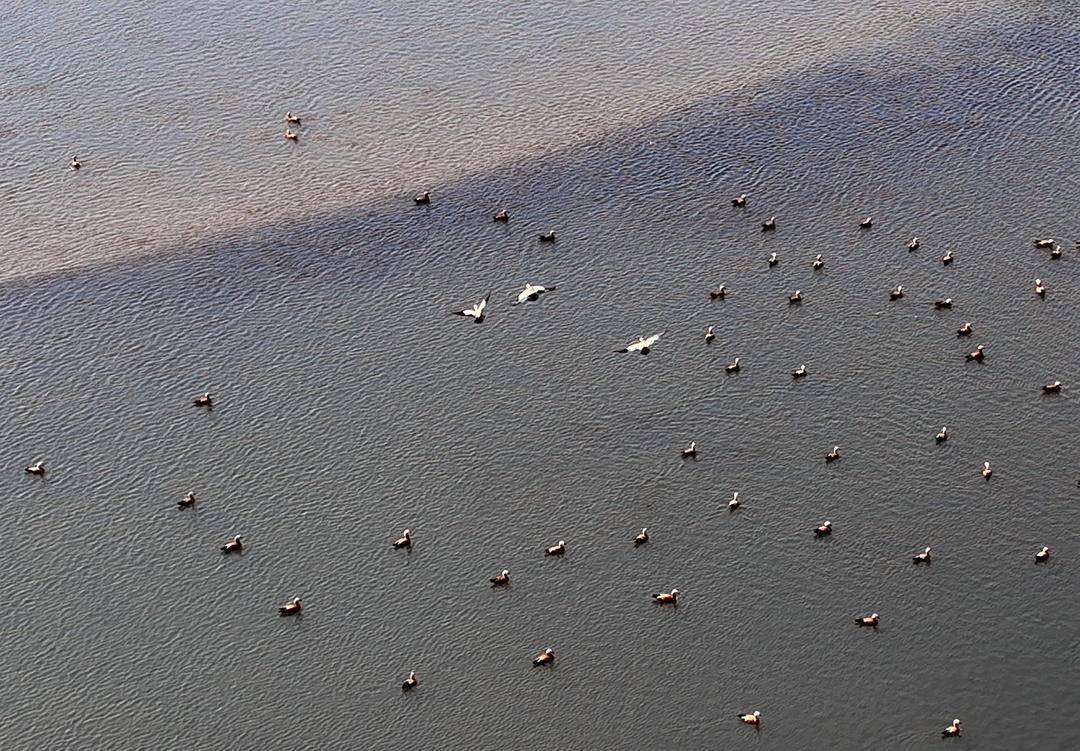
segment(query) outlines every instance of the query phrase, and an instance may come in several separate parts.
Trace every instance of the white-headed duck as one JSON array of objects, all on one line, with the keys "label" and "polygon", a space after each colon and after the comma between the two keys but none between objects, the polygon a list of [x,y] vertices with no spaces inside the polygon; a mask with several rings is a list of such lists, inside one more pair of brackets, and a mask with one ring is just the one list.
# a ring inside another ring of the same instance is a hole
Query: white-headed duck
[{"label": "white-headed duck", "polygon": [[952,298],[942,298],[944,299],[939,299],[934,302],[934,307],[939,310],[946,309],[951,309],[953,303]]},{"label": "white-headed duck", "polygon": [[957,331],[957,337],[963,337],[971,335],[973,332],[973,327],[970,322],[966,322],[960,326]]},{"label": "white-headed duck", "polygon": [[243,545],[241,535],[236,535],[232,537],[220,548],[221,552],[225,554],[238,553],[243,550]]},{"label": "white-headed duck", "polygon": [[720,285],[720,286],[710,291],[710,298],[715,300],[716,299],[724,299],[726,296],[726,289],[725,285]]},{"label": "white-headed duck", "polygon": [[655,593],[650,596],[661,605],[668,604],[677,604],[677,600],[680,593],[678,589],[673,589],[669,592],[665,592]]},{"label": "white-headed duck", "polygon": [[970,361],[983,362],[985,357],[984,349],[984,345],[978,345],[976,350],[970,352],[965,355],[965,360]]},{"label": "white-headed duck", "polygon": [[1034,240],[1035,247],[1040,248],[1045,248],[1052,247],[1055,243],[1054,238],[1043,238]]},{"label": "white-headed duck", "polygon": [[402,683],[402,691],[408,691],[412,689],[418,685],[418,680],[415,673],[411,671],[406,679]]},{"label": "white-headed duck", "polygon": [[801,290],[796,290],[788,297],[789,305],[797,305],[801,304],[802,300]]},{"label": "white-headed duck", "polygon": [[805,364],[801,364],[796,370],[792,372],[793,379],[798,379],[806,377],[808,374],[808,372]]},{"label": "white-headed duck", "polygon": [[557,544],[546,548],[544,552],[545,556],[563,556],[566,552],[566,545],[564,540],[559,540]]},{"label": "white-headed duck", "polygon": [[181,500],[177,502],[178,508],[184,508],[193,507],[196,502],[196,497],[192,492],[188,492]]},{"label": "white-headed duck", "polygon": [[931,563],[931,559],[930,555],[931,551],[931,547],[926,547],[923,551],[912,556],[913,564]]},{"label": "white-headed duck", "polygon": [[490,582],[493,588],[500,587],[504,587],[510,584],[509,570],[504,569],[497,575],[489,579]]},{"label": "white-headed duck", "polygon": [[830,452],[826,456],[826,462],[829,463],[839,460],[841,457],[839,446],[834,446]]},{"label": "white-headed duck", "polygon": [[715,336],[714,331],[714,327],[710,325],[707,328],[704,333],[704,339],[706,343],[710,343],[714,340]]},{"label": "white-headed duck", "polygon": [[942,264],[946,266],[951,264],[954,260],[953,252],[950,250],[946,251],[941,260]]},{"label": "white-headed duck", "polygon": [[822,254],[817,254],[814,259],[812,263],[812,268],[815,270],[821,270],[824,266],[824,262]]},{"label": "white-headed duck", "polygon": [[551,648],[547,648],[533,659],[533,665],[547,665],[552,663],[554,659],[554,653]]},{"label": "white-headed duck", "polygon": [[832,526],[831,521],[826,520],[816,527],[814,529],[815,537],[820,537],[832,535]]},{"label": "white-headed duck", "polygon": [[682,450],[681,455],[684,458],[696,458],[697,455],[696,442],[692,441],[689,446]]},{"label": "white-headed duck", "polygon": [[1043,386],[1042,391],[1047,394],[1053,394],[1060,393],[1063,387],[1061,381],[1054,381]]},{"label": "white-headed duck", "polygon": [[935,436],[935,441],[939,444],[944,442],[948,440],[947,426],[943,426],[939,432]]},{"label": "white-headed duck", "polygon": [[729,500],[728,505],[729,510],[733,511],[738,509],[741,505],[741,502],[739,498],[739,494],[736,490],[733,494],[733,497]]},{"label": "white-headed duck", "polygon": [[543,233],[538,236],[541,242],[547,242],[552,243],[557,240],[557,234],[553,229],[549,229],[547,232]]},{"label": "white-headed duck", "polygon": [[920,246],[920,241],[918,237],[913,237],[907,245],[907,250],[912,251],[917,250]]},{"label": "white-headed duck", "polygon": [[762,231],[772,231],[776,229],[776,216],[771,216],[761,224]]},{"label": "white-headed duck", "polygon": [[206,392],[192,401],[193,405],[200,407],[212,408],[213,404],[210,392]]},{"label": "white-headed duck", "polygon": [[859,224],[860,228],[867,229],[872,227],[873,221],[872,217],[868,216],[862,220]]},{"label": "white-headed duck", "polygon": [[857,624],[861,627],[870,627],[876,629],[879,624],[879,617],[877,613],[872,613],[871,615],[867,616],[858,617],[854,619],[856,624]]},{"label": "white-headed duck", "polygon": [[640,546],[646,544],[650,539],[647,528],[643,527],[640,533],[635,537],[633,542],[635,546]]},{"label": "white-headed duck", "polygon": [[952,723],[942,730],[941,734],[943,738],[956,737],[961,737],[961,722],[959,718],[953,718]]},{"label": "white-headed duck", "polygon": [[300,597],[294,597],[294,598],[279,608],[279,615],[286,616],[299,615],[302,609]]},{"label": "white-headed duck", "polygon": [[740,368],[740,357],[736,357],[733,361],[725,366],[725,371],[728,373],[734,373],[739,372]]},{"label": "white-headed duck", "polygon": [[768,266],[771,267],[777,266],[779,262],[778,253],[774,252],[769,255],[768,261]]},{"label": "white-headed duck", "polygon": [[890,300],[898,300],[904,298],[904,291],[902,285],[897,285],[889,294]]},{"label": "white-headed duck", "polygon": [[399,549],[403,548],[411,550],[412,545],[411,532],[409,529],[404,529],[401,537],[398,538],[392,542],[392,548]]},{"label": "white-headed duck", "polygon": [[737,207],[745,207],[747,204],[748,194],[741,194],[731,200],[732,206]]},{"label": "white-headed duck", "polygon": [[431,196],[429,191],[425,191],[418,195],[413,198],[415,205],[427,205],[431,203]]},{"label": "white-headed duck", "polygon": [[984,461],[983,466],[980,473],[985,479],[989,480],[992,476],[992,469],[991,465],[988,461]]},{"label": "white-headed duck", "polygon": [[493,221],[497,222],[506,223],[509,221],[509,215],[506,209],[500,209],[495,213],[493,217]]},{"label": "white-headed duck", "polygon": [[284,139],[295,142],[298,141],[298,133],[292,130],[287,128],[284,133]]},{"label": "white-headed duck", "polygon": [[44,476],[46,472],[43,462],[39,461],[31,465],[26,466],[24,471],[28,474],[39,476]]},{"label": "white-headed duck", "polygon": [[1035,282],[1034,288],[1035,294],[1041,297],[1045,297],[1047,290],[1041,279],[1037,278]]},{"label": "white-headed duck", "polygon": [[1050,551],[1049,547],[1043,546],[1035,555],[1035,560],[1040,563],[1047,561],[1050,557]]},{"label": "white-headed duck", "polygon": [[761,723],[761,718],[762,716],[760,711],[755,710],[753,713],[739,713],[737,716],[742,723],[756,727],[760,727]]},{"label": "white-headed duck", "polygon": [[292,125],[301,125],[301,118],[291,112],[287,111],[285,115],[285,123]]}]

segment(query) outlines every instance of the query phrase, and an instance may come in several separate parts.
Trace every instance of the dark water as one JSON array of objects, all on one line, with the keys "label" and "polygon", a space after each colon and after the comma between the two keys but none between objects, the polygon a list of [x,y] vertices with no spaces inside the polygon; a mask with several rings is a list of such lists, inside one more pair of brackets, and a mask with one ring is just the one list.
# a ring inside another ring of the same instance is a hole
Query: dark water
[{"label": "dark water", "polygon": [[[439,185],[428,209],[390,198],[183,245],[165,257],[8,282],[0,291],[7,412],[0,449],[8,474],[4,531],[0,741],[4,748],[845,748],[929,748],[952,717],[964,719],[966,747],[1071,749],[1080,737],[1080,676],[1077,397],[1080,382],[1077,184],[1080,148],[1076,3],[1034,3],[927,29],[899,44],[853,49],[825,64],[712,96],[575,146]],[[492,312],[481,327],[447,314],[491,290]],[[536,304],[509,308],[510,297],[528,280],[559,287]],[[634,335],[667,331],[649,357],[613,354]],[[685,595],[678,609],[658,609],[647,594],[677,586]],[[1059,237],[1066,252],[1058,262],[1030,246],[1034,236]],[[303,619],[278,619],[274,608],[296,594],[305,598]],[[244,556],[223,558],[217,548],[236,532],[248,542]],[[532,668],[529,658],[548,645],[557,652],[553,670]],[[20,467],[40,457],[50,469],[44,481],[22,475]],[[408,555],[388,545],[407,526],[417,545]],[[738,725],[736,712],[761,710],[762,731]],[[879,631],[856,629],[853,616],[879,611]],[[486,579],[508,567],[513,588],[493,592]],[[205,389],[218,398],[212,414],[188,406]],[[913,568],[909,556],[930,544],[933,565]],[[566,559],[545,559],[541,549],[564,538]],[[961,355],[981,342],[989,355],[980,367]],[[397,685],[413,669],[422,685],[406,696]],[[193,512],[174,508],[188,489],[201,499]],[[699,461],[681,462],[678,449],[696,439]],[[812,526],[831,519],[833,538],[813,540]],[[646,524],[654,541],[638,550],[629,541]],[[1038,387],[1058,378],[1066,393],[1044,398]],[[757,222],[775,212],[779,231],[763,235]],[[751,193],[747,211],[731,209],[729,195]],[[561,233],[554,247],[535,240],[549,225]],[[489,220],[498,205],[514,216],[505,228]],[[1045,543],[1055,558],[1037,568],[1032,555]],[[968,319],[977,335],[957,341],[954,328]],[[708,288],[727,284],[729,299],[710,302]],[[812,375],[797,383],[787,373],[803,361]],[[738,354],[743,372],[726,377],[722,366]],[[822,457],[836,443],[845,457],[827,467]],[[733,515],[724,506],[734,490],[745,505]],[[1031,291],[1036,276],[1050,286],[1045,301]],[[932,299],[954,298],[953,311],[934,311]],[[890,304],[886,291],[899,283],[909,294]],[[932,441],[942,423],[953,435],[944,446]],[[798,287],[806,301],[795,309],[784,298]],[[947,269],[936,260],[950,247],[958,260]],[[990,483],[978,476],[983,460],[995,466]],[[817,252],[828,264],[816,275],[808,265]],[[711,347],[700,340],[707,324],[718,330]]]}]

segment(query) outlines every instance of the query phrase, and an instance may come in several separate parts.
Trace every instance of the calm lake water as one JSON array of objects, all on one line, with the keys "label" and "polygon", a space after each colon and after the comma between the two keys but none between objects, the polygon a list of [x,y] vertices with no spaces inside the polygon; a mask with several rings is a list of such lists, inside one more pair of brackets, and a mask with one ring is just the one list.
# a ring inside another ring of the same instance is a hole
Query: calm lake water
[{"label": "calm lake water", "polygon": [[[6,232],[0,262],[0,386],[8,396],[0,452],[7,475],[0,577],[9,614],[0,624],[0,745],[5,749],[375,748],[920,749],[955,743],[978,749],[1073,749],[1080,738],[1079,449],[1080,300],[1080,4],[774,2],[669,4],[662,7],[446,4],[147,4],[17,3],[1,27],[0,117],[9,130],[0,158]],[[612,352],[640,334],[666,332],[647,357]],[[449,314],[491,293],[489,316],[481,326]],[[535,304],[509,306],[526,281],[558,286]],[[297,145],[282,140],[286,108],[304,116]],[[658,608],[647,595],[678,586],[679,607]],[[299,594],[306,615],[279,619],[276,606]],[[1059,239],[1063,259],[1031,246],[1042,235]],[[223,557],[218,547],[240,532],[244,555]],[[939,739],[952,717],[964,720],[963,740]],[[761,710],[761,731],[738,724],[737,712]],[[857,629],[854,616],[880,612],[880,630]],[[389,546],[406,526],[416,542],[410,553]],[[486,580],[506,567],[513,586],[492,591]],[[557,652],[552,669],[529,664],[545,646]],[[207,389],[217,402],[211,413],[189,403]],[[915,568],[910,556],[929,544],[934,563]],[[570,550],[563,560],[542,556],[560,538]],[[39,458],[49,469],[44,480],[21,472]],[[963,361],[977,343],[987,346],[983,365]],[[835,534],[815,541],[811,529],[828,518]],[[407,695],[398,686],[411,669],[422,683]],[[175,508],[187,490],[199,496],[196,509]],[[415,207],[409,197],[427,188],[433,205]],[[640,549],[630,542],[643,525],[653,540]],[[762,234],[758,222],[775,213],[779,230]],[[1066,385],[1057,397],[1039,393],[1053,379]],[[513,215],[507,226],[490,221],[499,206]],[[838,443],[844,458],[826,466],[824,454]],[[698,461],[678,457],[694,439]]]}]

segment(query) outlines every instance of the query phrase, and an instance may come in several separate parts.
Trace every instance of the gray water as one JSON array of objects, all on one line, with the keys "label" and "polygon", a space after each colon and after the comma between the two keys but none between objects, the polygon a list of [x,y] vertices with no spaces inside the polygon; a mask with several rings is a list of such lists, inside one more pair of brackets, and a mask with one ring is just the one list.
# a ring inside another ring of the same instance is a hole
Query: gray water
[{"label": "gray water", "polygon": [[[56,127],[21,129],[5,146],[6,248],[0,386],[8,396],[0,459],[9,470],[0,566],[8,615],[0,624],[0,743],[5,748],[929,748],[953,716],[964,720],[967,747],[1070,749],[1080,737],[1077,535],[1078,227],[1080,20],[1077,3],[889,9],[761,3],[728,8],[469,10],[357,10],[333,2],[266,10],[169,6],[119,24],[107,15],[134,5],[58,6],[53,23],[25,4],[1,32],[19,39],[9,71],[30,60],[47,88],[6,88],[0,115]],[[537,303],[510,308],[511,297],[527,280],[559,286]],[[448,314],[491,291],[491,314],[481,326]],[[647,357],[612,352],[640,333],[668,332]],[[306,116],[297,150],[279,139],[285,108]],[[188,152],[177,123],[228,135]],[[656,607],[648,593],[677,586],[685,595],[677,609]],[[1030,245],[1034,236],[1058,237],[1066,251],[1058,262]],[[245,535],[245,554],[224,558],[217,548],[233,533]],[[279,619],[275,607],[299,594],[304,617]],[[552,670],[531,667],[530,657],[549,645],[558,655]],[[404,526],[414,531],[411,554],[389,548]],[[739,725],[735,713],[760,709],[761,731]],[[851,618],[876,610],[879,631],[856,629]],[[56,87],[93,104],[71,115]],[[502,98],[483,83],[518,70]],[[513,587],[492,591],[486,579],[506,567]],[[914,568],[909,556],[931,544],[933,565]],[[189,405],[205,389],[216,394],[212,413]],[[541,554],[561,537],[570,550],[562,561]],[[961,355],[981,342],[988,361],[969,365]],[[39,458],[50,468],[44,481],[21,472]],[[413,669],[422,685],[404,696],[398,684]],[[414,207],[408,196],[430,187],[432,206]],[[636,550],[629,541],[646,524],[653,542]],[[174,507],[188,489],[200,497],[194,511]],[[1038,387],[1058,378],[1066,393],[1043,397]],[[823,518],[835,524],[832,539],[812,539]],[[757,222],[775,212],[779,231],[763,235]],[[84,170],[64,170],[76,140]],[[678,458],[690,439],[701,449],[695,463]],[[507,227],[489,220],[499,205],[513,214]],[[953,331],[968,319],[977,335],[958,341]],[[1037,567],[1032,555],[1044,543],[1055,557]],[[549,226],[561,235],[552,247],[535,240]],[[795,383],[788,372],[804,361],[812,375]],[[710,302],[707,290],[723,282],[730,297]],[[728,205],[739,191],[752,195],[746,211]],[[745,505],[732,515],[724,505],[736,489]],[[953,311],[934,311],[932,299],[954,297]],[[1050,286],[1044,301],[1031,291],[1036,276]],[[734,355],[744,358],[739,375],[722,372]],[[798,287],[806,301],[795,309],[784,298]],[[397,63],[434,60],[427,73]],[[103,129],[100,148],[78,136]],[[822,461],[835,443],[844,459]]]}]

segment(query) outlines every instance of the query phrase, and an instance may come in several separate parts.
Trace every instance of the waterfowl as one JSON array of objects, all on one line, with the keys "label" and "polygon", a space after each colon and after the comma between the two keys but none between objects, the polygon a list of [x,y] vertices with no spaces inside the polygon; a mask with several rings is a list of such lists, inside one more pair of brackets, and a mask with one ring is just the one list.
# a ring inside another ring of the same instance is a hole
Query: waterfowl
[{"label": "waterfowl", "polygon": [[539,240],[542,242],[555,242],[557,238],[556,232],[552,228],[546,232],[539,235]]},{"label": "waterfowl", "polygon": [[715,300],[716,299],[724,299],[726,295],[726,289],[725,285],[720,285],[720,286],[710,291],[710,298]]},{"label": "waterfowl", "polygon": [[226,544],[221,547],[221,552],[225,554],[238,553],[242,551],[243,547],[242,540],[240,535],[235,535],[226,542]]},{"label": "waterfowl", "polygon": [[926,547],[923,551],[912,556],[913,563],[917,564],[926,563],[930,563],[931,559],[930,555],[931,549],[930,547]]},{"label": "waterfowl", "polygon": [[802,301],[801,290],[797,290],[790,295],[789,296],[789,305],[801,304]]},{"label": "waterfowl", "polygon": [[952,302],[953,302],[951,298],[945,298],[934,301],[934,307],[939,310],[944,309],[952,309]]},{"label": "waterfowl", "polygon": [[680,593],[678,589],[673,589],[669,592],[665,592],[655,593],[650,596],[661,605],[666,604],[677,604],[677,598]]},{"label": "waterfowl", "polygon": [[298,134],[294,131],[290,129],[286,129],[284,133],[284,139],[292,141],[298,141]]},{"label": "waterfowl", "polygon": [[43,462],[39,461],[31,465],[25,466],[25,472],[32,475],[39,476],[44,476],[46,471]]},{"label": "waterfowl", "polygon": [[411,549],[412,545],[411,536],[411,531],[408,529],[404,529],[401,537],[392,542],[392,547],[396,549],[406,548],[407,549]]},{"label": "waterfowl", "polygon": [[518,305],[527,301],[532,302],[537,300],[541,294],[548,292],[555,291],[557,287],[553,286],[547,287],[530,283],[527,283],[524,289],[518,295],[516,300],[512,305]]},{"label": "waterfowl", "polygon": [[868,216],[860,222],[859,226],[864,229],[872,227],[872,217]]},{"label": "waterfowl", "polygon": [[566,545],[564,540],[559,540],[557,544],[546,548],[545,551],[545,556],[561,556],[565,554],[566,550]]},{"label": "waterfowl", "polygon": [[639,352],[644,355],[648,354],[655,343],[659,341],[664,332],[661,332],[647,337],[641,336],[635,341],[623,348],[616,351],[621,353],[630,352]]},{"label": "waterfowl", "polygon": [[650,538],[648,533],[647,528],[642,528],[641,532],[634,538],[634,545],[639,546],[644,544],[648,542]]},{"label": "waterfowl", "polygon": [[697,455],[696,442],[692,441],[687,448],[683,449],[681,453],[683,458],[695,458]]},{"label": "waterfowl", "polygon": [[757,727],[761,725],[761,712],[756,710],[752,713],[740,714],[736,715],[740,721],[745,724]]},{"label": "waterfowl", "polygon": [[768,260],[768,266],[771,267],[778,265],[779,261],[777,252],[770,253]]},{"label": "waterfowl", "polygon": [[739,494],[736,490],[733,494],[733,497],[729,500],[728,505],[729,510],[733,511],[737,509],[741,506],[741,502],[739,499]]},{"label": "waterfowl", "polygon": [[427,205],[431,203],[431,197],[429,191],[425,191],[420,194],[414,197],[413,200],[416,205]]},{"label": "waterfowl", "polygon": [[416,676],[415,672],[410,672],[408,677],[403,681],[402,686],[402,691],[408,691],[412,689],[418,685],[418,680]]},{"label": "waterfowl", "polygon": [[73,156],[70,161],[69,166],[70,170],[79,170],[82,166],[80,161],[78,160],[77,156]]},{"label": "waterfowl", "polygon": [[497,211],[493,217],[493,221],[498,222],[507,223],[509,220],[509,215],[506,209],[501,209]]},{"label": "waterfowl", "polygon": [[470,307],[459,311],[454,311],[454,315],[473,317],[476,324],[484,321],[486,307],[490,297],[490,293],[477,303]]},{"label": "waterfowl", "polygon": [[503,569],[499,574],[489,580],[493,588],[499,587],[508,586],[510,582],[509,573],[508,569]]},{"label": "waterfowl", "polygon": [[913,237],[907,245],[908,251],[913,251],[919,248],[920,244],[920,241],[918,237]]},{"label": "waterfowl", "polygon": [[944,442],[948,440],[947,426],[943,426],[941,430],[935,435],[935,441],[939,444]]},{"label": "waterfowl", "polygon": [[552,663],[554,659],[554,653],[552,649],[548,648],[533,659],[533,665],[544,665]]},{"label": "waterfowl", "polygon": [[704,333],[704,339],[706,343],[711,343],[715,337],[714,331],[714,327],[709,325]]},{"label": "waterfowl", "polygon": [[839,446],[834,446],[830,452],[826,456],[826,462],[829,463],[839,460],[841,457],[839,449]]},{"label": "waterfowl", "polygon": [[1045,297],[1046,293],[1046,288],[1043,284],[1041,279],[1037,278],[1035,282],[1034,290],[1037,295],[1041,297]]},{"label": "waterfowl", "polygon": [[1035,555],[1036,562],[1044,562],[1048,560],[1050,556],[1050,550],[1048,546],[1043,546]]},{"label": "waterfowl", "polygon": [[831,521],[826,520],[821,524],[814,528],[815,537],[820,537],[827,536],[832,534],[832,526]]},{"label": "waterfowl", "polygon": [[196,499],[195,495],[189,491],[177,504],[179,508],[183,508],[192,507],[195,505]]},{"label": "waterfowl", "polygon": [[1055,260],[1060,258],[1062,254],[1062,248],[1055,244],[1051,249],[1050,254],[1050,258]]},{"label": "waterfowl", "polygon": [[946,251],[941,260],[942,264],[947,266],[953,262],[954,258],[953,254],[951,250]]},{"label": "waterfowl", "polygon": [[192,403],[196,406],[201,407],[212,408],[213,404],[212,403],[211,395],[209,392],[205,392],[204,394],[194,399]]},{"label": "waterfowl", "polygon": [[890,300],[896,300],[904,298],[904,293],[902,285],[897,285],[889,294]]},{"label": "waterfowl", "polygon": [[301,613],[301,598],[295,596],[294,598],[279,608],[279,615],[286,616],[297,615]]},{"label": "waterfowl", "polygon": [[943,738],[954,737],[961,737],[961,722],[959,718],[954,718],[951,724],[942,730],[941,734]]},{"label": "waterfowl", "polygon": [[982,476],[988,480],[992,477],[992,468],[990,463],[984,460],[983,466],[980,472]]},{"label": "waterfowl", "polygon": [[776,229],[776,216],[771,216],[765,221],[761,224],[762,231],[771,231]]},{"label": "waterfowl", "polygon": [[968,361],[972,361],[983,362],[985,356],[984,351],[984,345],[978,345],[976,349],[966,354],[965,359]]},{"label": "waterfowl", "polygon": [[725,369],[727,373],[732,373],[739,372],[740,368],[740,357],[736,357],[732,362],[726,365]]},{"label": "waterfowl", "polygon": [[808,372],[805,364],[801,364],[796,370],[792,372],[793,379],[799,379],[807,376]]},{"label": "waterfowl", "polygon": [[1055,244],[1054,238],[1043,238],[1034,240],[1035,247],[1040,248],[1044,248],[1051,247]]},{"label": "waterfowl", "polygon": [[732,206],[737,207],[745,207],[747,204],[747,194],[741,194],[731,200]]},{"label": "waterfowl", "polygon": [[965,322],[962,326],[958,328],[957,332],[957,336],[960,337],[969,336],[973,332],[973,328],[971,322]]},{"label": "waterfowl", "polygon": [[1052,383],[1047,384],[1042,387],[1042,392],[1049,394],[1060,393],[1062,390],[1062,385],[1060,381],[1055,381]]},{"label": "waterfowl", "polygon": [[301,118],[298,116],[288,111],[287,111],[285,115],[285,120],[287,124],[301,125]]},{"label": "waterfowl", "polygon": [[823,268],[824,264],[823,258],[821,254],[817,254],[815,258],[812,263],[812,268],[815,270],[819,270]]},{"label": "waterfowl", "polygon": [[859,617],[854,619],[856,624],[857,624],[861,627],[871,627],[875,629],[878,627],[879,621],[879,617],[877,613],[872,613],[871,615]]}]

